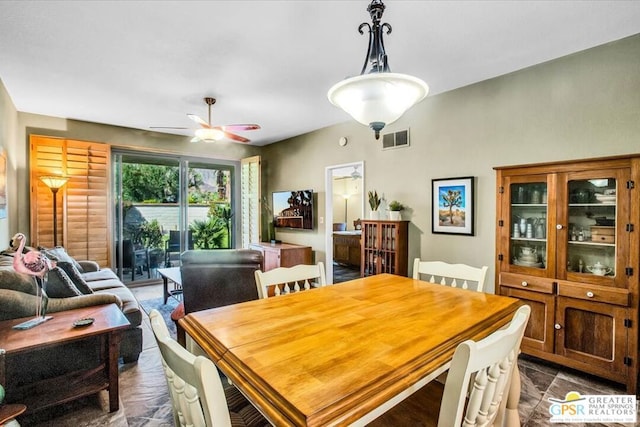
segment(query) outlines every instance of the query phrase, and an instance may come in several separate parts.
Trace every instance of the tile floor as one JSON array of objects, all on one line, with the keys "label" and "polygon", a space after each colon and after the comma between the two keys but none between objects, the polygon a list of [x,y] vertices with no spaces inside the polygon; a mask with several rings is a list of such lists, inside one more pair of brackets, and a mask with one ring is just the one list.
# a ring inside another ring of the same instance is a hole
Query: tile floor
[{"label": "tile floor", "polygon": [[[111,414],[105,411],[105,401],[104,394],[95,399],[87,398],[42,414],[41,418],[22,423],[23,426],[131,426],[173,426],[173,421],[167,389],[161,367],[159,352],[147,321],[144,326],[143,345],[144,349],[137,364],[120,365],[120,397],[121,403],[119,411]],[[576,391],[582,394],[625,394],[622,386],[580,373],[549,365],[525,356],[521,356],[519,362],[522,381],[522,391],[519,411],[522,425],[528,427],[549,425],[549,398],[563,398],[570,391]],[[131,288],[139,300],[157,298],[162,295],[162,284]],[[622,426],[622,424],[588,424],[590,426]],[[566,424],[571,427],[581,427],[587,424]]]}]

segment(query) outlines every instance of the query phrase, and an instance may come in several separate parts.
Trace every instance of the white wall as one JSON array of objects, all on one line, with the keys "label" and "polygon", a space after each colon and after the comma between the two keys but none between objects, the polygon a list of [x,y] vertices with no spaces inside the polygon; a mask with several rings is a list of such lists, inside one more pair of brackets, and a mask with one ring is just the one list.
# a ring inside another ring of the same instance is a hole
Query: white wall
[{"label": "white wall", "polygon": [[[640,34],[632,37],[426,99],[385,131],[389,132],[410,128],[410,148],[383,151],[369,129],[350,120],[344,123],[264,147],[267,192],[275,188],[313,188],[318,191],[317,216],[324,215],[326,196],[323,191],[324,166],[364,160],[366,172],[366,191],[375,189],[389,201],[396,199],[410,207],[402,216],[410,221],[410,259],[417,257],[489,266],[488,291],[492,290],[494,272],[496,187],[494,166],[596,157],[640,152]],[[474,237],[431,234],[431,182],[433,178],[475,176],[477,180],[476,203],[476,233]],[[324,240],[325,224],[320,224],[312,233],[278,232],[278,238],[288,242],[312,245],[317,261],[324,261]],[[338,138],[346,136],[349,142],[345,147],[338,146]]]}]

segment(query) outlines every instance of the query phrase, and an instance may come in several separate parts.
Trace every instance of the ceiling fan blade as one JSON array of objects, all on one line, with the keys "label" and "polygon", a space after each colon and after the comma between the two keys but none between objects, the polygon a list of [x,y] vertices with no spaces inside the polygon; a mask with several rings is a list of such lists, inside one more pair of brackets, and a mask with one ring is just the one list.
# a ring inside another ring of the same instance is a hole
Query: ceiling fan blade
[{"label": "ceiling fan blade", "polygon": [[193,114],[187,114],[188,118],[189,118],[195,122],[206,128],[211,128],[211,127],[208,123],[198,116]]},{"label": "ceiling fan blade", "polygon": [[170,126],[151,126],[148,128],[153,129],[170,129],[183,130],[190,129],[186,127]]},{"label": "ceiling fan blade", "polygon": [[225,137],[234,141],[245,143],[251,142],[250,141],[250,140],[241,136],[228,132],[227,132],[223,130]]},{"label": "ceiling fan blade", "polygon": [[255,124],[230,124],[232,125],[228,125],[220,126],[221,129],[225,131],[240,131],[257,130],[262,128],[259,125]]}]

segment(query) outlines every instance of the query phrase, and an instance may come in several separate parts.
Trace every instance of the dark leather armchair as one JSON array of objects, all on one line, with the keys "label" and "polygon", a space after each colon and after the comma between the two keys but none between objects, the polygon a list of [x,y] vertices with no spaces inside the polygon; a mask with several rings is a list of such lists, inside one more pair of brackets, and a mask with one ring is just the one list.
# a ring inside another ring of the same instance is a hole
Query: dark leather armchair
[{"label": "dark leather armchair", "polygon": [[182,253],[181,258],[181,277],[183,293],[183,303],[177,307],[172,316],[176,322],[178,334],[178,339],[184,346],[184,332],[177,323],[178,319],[191,312],[233,304],[258,299],[258,296],[254,272],[262,268],[263,257],[261,251],[241,249],[218,249],[216,250],[189,250]]}]

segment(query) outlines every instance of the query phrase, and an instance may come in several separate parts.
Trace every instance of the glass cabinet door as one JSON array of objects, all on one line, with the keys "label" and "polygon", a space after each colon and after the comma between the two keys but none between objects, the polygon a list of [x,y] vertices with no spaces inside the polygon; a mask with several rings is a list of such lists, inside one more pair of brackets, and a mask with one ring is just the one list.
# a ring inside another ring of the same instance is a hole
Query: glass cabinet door
[{"label": "glass cabinet door", "polygon": [[566,184],[567,194],[566,219],[566,258],[564,267],[567,279],[601,283],[609,281],[619,282],[615,279],[624,277],[624,265],[618,261],[616,248],[627,248],[625,222],[627,215],[628,199],[624,174],[616,171],[593,177],[583,177],[584,173],[569,176]]},{"label": "glass cabinet door", "polygon": [[525,267],[529,269],[547,269],[548,243],[548,185],[545,179],[533,182],[510,182],[509,187],[510,209],[509,241],[509,266]]}]

